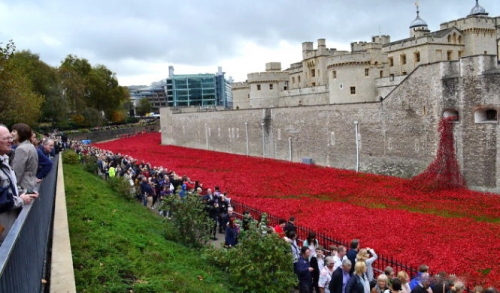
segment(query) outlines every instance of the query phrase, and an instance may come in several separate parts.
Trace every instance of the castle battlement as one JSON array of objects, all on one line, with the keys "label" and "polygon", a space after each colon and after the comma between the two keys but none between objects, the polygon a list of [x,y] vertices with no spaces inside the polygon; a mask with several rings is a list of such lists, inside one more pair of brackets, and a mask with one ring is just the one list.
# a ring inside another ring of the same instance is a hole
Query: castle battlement
[{"label": "castle battlement", "polygon": [[262,83],[266,82],[267,83],[288,81],[289,72],[283,72],[279,71],[281,72],[262,72],[252,73],[248,74],[248,84],[258,83]]}]

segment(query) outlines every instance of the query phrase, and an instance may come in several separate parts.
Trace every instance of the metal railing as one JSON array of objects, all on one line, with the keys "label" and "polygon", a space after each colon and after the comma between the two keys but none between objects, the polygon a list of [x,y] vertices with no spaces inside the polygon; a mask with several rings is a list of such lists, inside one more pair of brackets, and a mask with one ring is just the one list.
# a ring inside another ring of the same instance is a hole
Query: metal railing
[{"label": "metal railing", "polygon": [[46,270],[47,264],[51,262],[48,258],[50,247],[52,224],[58,165],[58,154],[53,160],[53,167],[51,171],[43,180],[39,191],[40,196],[30,205],[23,207],[4,241],[0,247],[0,292],[18,293],[35,292],[43,292],[45,289]]},{"label": "metal railing", "polygon": [[[309,233],[314,231],[319,244],[324,247],[324,252],[328,255],[332,252],[328,249],[331,245],[338,246],[342,245],[349,249],[349,243],[344,240],[335,238],[330,235],[316,232],[312,229],[296,225],[297,235],[297,241],[300,243],[306,240],[309,234]],[[390,266],[397,272],[402,270],[408,273],[409,276],[417,275],[418,269],[400,260],[398,260],[392,257],[388,257],[377,253],[378,259],[373,264],[374,270],[379,273],[383,273],[387,266]],[[250,212],[252,218],[259,219],[264,212],[241,203],[231,200],[231,204],[234,208],[234,212],[241,216],[246,211]],[[278,225],[280,218],[266,212],[268,226],[274,227],[274,226]]]}]

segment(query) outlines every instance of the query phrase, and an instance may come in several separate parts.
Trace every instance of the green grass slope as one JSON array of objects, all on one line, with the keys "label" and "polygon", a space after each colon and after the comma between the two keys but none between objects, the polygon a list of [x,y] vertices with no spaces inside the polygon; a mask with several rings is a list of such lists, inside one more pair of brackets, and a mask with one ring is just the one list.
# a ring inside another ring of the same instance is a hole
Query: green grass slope
[{"label": "green grass slope", "polygon": [[165,240],[165,230],[168,225],[159,217],[146,209],[135,201],[126,201],[109,188],[100,178],[84,171],[80,165],[64,165],[64,173],[71,241],[76,282],[78,292],[125,292],[129,293],[152,292],[234,292],[226,275],[216,268],[208,265],[200,256],[199,252],[176,243]]}]

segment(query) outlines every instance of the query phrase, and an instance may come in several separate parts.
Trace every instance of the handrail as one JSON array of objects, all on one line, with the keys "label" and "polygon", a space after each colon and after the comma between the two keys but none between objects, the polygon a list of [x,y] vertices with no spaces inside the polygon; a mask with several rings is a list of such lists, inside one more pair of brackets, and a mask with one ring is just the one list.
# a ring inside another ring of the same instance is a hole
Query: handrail
[{"label": "handrail", "polygon": [[42,292],[45,285],[43,281],[45,277],[53,216],[54,199],[59,156],[57,154],[53,161],[53,167],[51,171],[43,180],[39,191],[40,196],[30,205],[23,207],[0,248],[0,292]]}]

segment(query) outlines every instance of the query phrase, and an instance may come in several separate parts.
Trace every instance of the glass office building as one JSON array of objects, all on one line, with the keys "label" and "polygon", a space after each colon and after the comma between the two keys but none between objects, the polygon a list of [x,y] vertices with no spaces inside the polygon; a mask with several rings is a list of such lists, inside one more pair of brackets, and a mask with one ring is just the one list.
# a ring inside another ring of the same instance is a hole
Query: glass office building
[{"label": "glass office building", "polygon": [[229,81],[225,80],[221,67],[216,74],[198,74],[176,75],[173,74],[173,67],[169,67],[170,72],[169,77],[166,81],[166,88],[165,86],[168,107],[177,107],[198,106],[202,107],[215,106],[221,106],[225,108],[232,108],[232,98],[231,85]]}]

